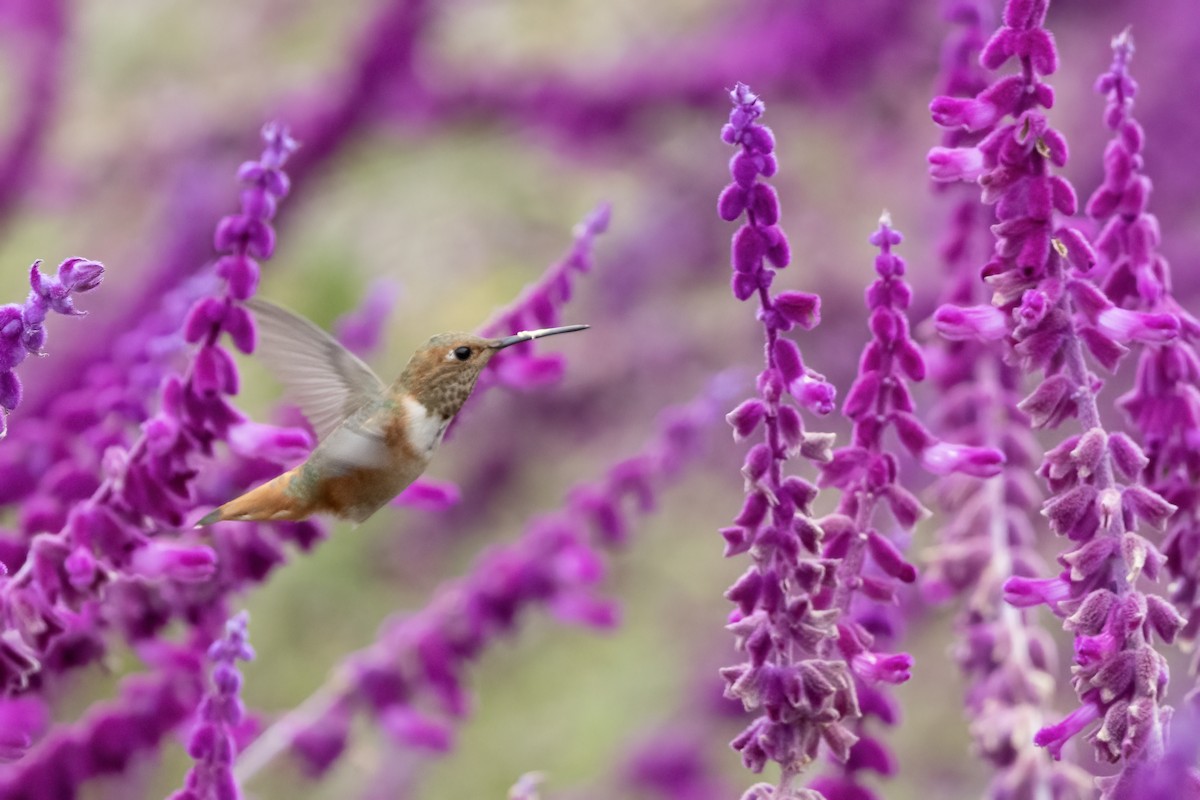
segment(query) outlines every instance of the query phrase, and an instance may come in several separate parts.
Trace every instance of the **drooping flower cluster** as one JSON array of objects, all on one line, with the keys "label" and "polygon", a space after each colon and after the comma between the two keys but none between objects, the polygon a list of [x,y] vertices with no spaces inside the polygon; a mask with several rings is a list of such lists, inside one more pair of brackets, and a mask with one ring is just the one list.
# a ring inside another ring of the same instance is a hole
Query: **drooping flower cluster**
[{"label": "drooping flower cluster", "polygon": [[[1107,369],[1114,369],[1129,342],[1159,343],[1173,338],[1179,325],[1173,315],[1141,313],[1118,308],[1084,275],[1096,265],[1096,254],[1081,232],[1059,224],[1055,215],[1072,216],[1077,204],[1073,187],[1050,170],[1067,162],[1066,140],[1049,123],[1043,111],[1053,103],[1053,92],[1041,78],[1057,69],[1057,52],[1044,26],[1047,0],[1008,0],[1002,25],[984,48],[981,62],[992,70],[1017,57],[1021,73],[999,79],[974,99],[936,98],[931,107],[935,121],[946,126],[984,127],[1011,115],[974,148],[931,152],[930,163],[959,165],[955,177],[979,177],[985,203],[996,204],[996,250],[982,274],[994,292],[992,307],[941,307],[935,316],[940,332],[953,338],[1008,339],[1023,370],[1045,374],[1040,386],[1019,405],[1036,427],[1055,427],[1074,416],[1083,430],[1048,451],[1039,472],[1052,492],[1042,509],[1053,531],[1068,538],[1073,547],[1058,558],[1066,571],[1045,581],[1013,576],[1005,584],[1006,599],[1018,607],[1046,603],[1075,635],[1076,667],[1073,682],[1083,706],[1060,724],[1043,728],[1035,738],[1057,757],[1066,741],[1099,719],[1103,722],[1089,737],[1100,758],[1130,765],[1159,758],[1162,751],[1163,696],[1167,678],[1166,660],[1152,648],[1153,637],[1171,642],[1184,622],[1170,604],[1135,587],[1140,574],[1156,579],[1164,558],[1137,530],[1140,524],[1161,528],[1174,508],[1139,481],[1147,459],[1130,437],[1104,429],[1096,402],[1097,382],[1085,364],[1085,350]],[[1119,781],[1114,778],[1102,784],[1110,797]]]},{"label": "drooping flower cluster", "polygon": [[353,714],[360,710],[371,714],[395,745],[431,752],[445,752],[453,746],[455,724],[470,713],[466,673],[491,645],[514,629],[527,609],[543,605],[564,622],[606,630],[617,623],[617,607],[595,591],[606,571],[601,551],[626,544],[635,515],[652,512],[660,489],[677,478],[702,449],[704,434],[728,396],[728,377],[718,376],[704,394],[690,403],[663,412],[659,433],[636,455],[616,463],[596,483],[582,484],[569,491],[565,510],[534,518],[519,541],[484,552],[466,577],[444,584],[425,608],[415,613],[397,613],[382,623],[380,637],[371,645],[347,657],[328,682],[306,701],[268,728],[239,758],[236,773],[243,784],[285,749],[293,749],[310,775],[321,775],[339,758],[347,746]]},{"label": "drooping flower cluster", "polygon": [[248,613],[243,611],[227,622],[224,635],[210,645],[207,656],[213,665],[211,678],[212,686],[199,706],[199,721],[188,743],[188,753],[196,762],[185,778],[184,787],[170,796],[170,800],[237,800],[241,794],[231,772],[237,749],[234,734],[244,718],[245,710],[239,695],[242,678],[236,662],[254,659],[254,652],[248,642]]},{"label": "drooping flower cluster", "polygon": [[1196,447],[1195,420],[1200,419],[1200,353],[1196,348],[1200,325],[1174,298],[1169,264],[1158,251],[1160,232],[1157,217],[1147,210],[1153,183],[1143,172],[1144,132],[1132,113],[1137,84],[1129,73],[1129,62],[1135,49],[1128,29],[1113,40],[1114,57],[1110,69],[1099,77],[1095,89],[1106,97],[1105,123],[1115,134],[1104,152],[1104,180],[1088,200],[1087,213],[1104,225],[1095,239],[1105,293],[1120,308],[1177,316],[1182,326],[1180,338],[1140,352],[1135,387],[1118,402],[1142,437],[1148,462],[1145,473],[1147,484],[1177,508],[1169,520],[1163,550],[1171,583],[1171,598],[1188,621],[1180,636],[1193,641],[1200,632],[1200,486],[1200,452]]},{"label": "drooping flower cluster", "polygon": [[833,410],[834,390],[821,376],[804,366],[799,347],[782,334],[796,327],[811,331],[819,322],[819,296],[789,290],[773,295],[769,290],[778,269],[791,260],[786,236],[778,225],[779,203],[775,189],[758,179],[776,174],[773,133],[758,121],[766,107],[747,85],[738,83],[730,95],[734,106],[722,140],[739,148],[729,164],[733,181],[720,194],[717,213],[728,222],[747,215],[732,240],[733,294],[741,301],[757,295],[765,337],[765,367],[757,379],[758,395],[741,403],[727,417],[737,440],[748,438],[761,429],[763,440],[749,449],[742,469],[747,495],[733,526],[722,529],[727,557],[749,552],[754,563],[725,594],[736,606],[729,625],[748,661],[722,670],[728,696],[759,715],[732,743],[749,770],[761,772],[769,760],[779,764],[782,772],[778,787],[760,783],[746,792],[746,798],[802,798],[816,795],[793,785],[824,740],[843,761],[855,739],[847,725],[861,714],[850,673],[841,659],[829,658],[824,647],[835,635],[836,612],[817,610],[812,598],[835,577],[819,555],[823,532],[811,509],[818,488],[796,475],[783,476],[783,464],[798,454],[817,462],[829,460],[833,436],[805,431],[797,405],[823,415]]},{"label": "drooping flower cluster", "polygon": [[86,313],[75,308],[72,293],[84,293],[97,288],[103,278],[104,266],[98,262],[76,257],[68,259],[60,264],[54,277],[48,277],[39,270],[40,261],[35,261],[30,270],[31,292],[23,305],[9,304],[0,307],[0,440],[7,436],[7,416],[22,400],[22,386],[15,370],[29,354],[42,355],[46,339],[45,321],[50,312],[71,316],[81,316]]}]

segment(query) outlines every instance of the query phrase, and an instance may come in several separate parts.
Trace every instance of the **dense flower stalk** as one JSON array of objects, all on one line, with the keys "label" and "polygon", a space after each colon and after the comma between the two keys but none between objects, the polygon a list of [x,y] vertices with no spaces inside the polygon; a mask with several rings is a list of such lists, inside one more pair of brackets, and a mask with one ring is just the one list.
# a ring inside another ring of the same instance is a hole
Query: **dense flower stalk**
[{"label": "dense flower stalk", "polygon": [[[1053,798],[1080,800],[1091,795],[1090,779],[1073,765],[1047,759],[1033,743],[1033,734],[1043,725],[1054,697],[1058,659],[1053,640],[1030,611],[1003,603],[1002,583],[1012,575],[1032,576],[1045,571],[1044,563],[1036,551],[1037,527],[1033,523],[1041,495],[1031,478],[1039,449],[1024,415],[1018,410],[1020,373],[987,343],[969,339],[941,340],[937,348],[928,350],[931,377],[940,395],[931,420],[936,431],[961,442],[1002,448],[1006,461],[1000,477],[988,480],[965,475],[946,476],[934,492],[943,522],[922,578],[924,596],[937,603],[955,597],[962,606],[956,621],[957,640],[952,652],[968,682],[965,700],[975,752],[989,762],[994,772],[985,796],[990,800]],[[953,202],[948,233],[940,250],[947,287],[941,298],[946,302],[970,304],[980,298],[983,288],[977,278],[977,260],[991,242],[989,208],[980,204],[973,185],[934,183]],[[951,35],[943,65],[942,94],[971,98],[987,87],[987,74],[977,60],[994,22],[989,4],[980,0],[956,0],[947,7],[947,17],[958,24]],[[979,130],[943,129],[943,147],[978,145],[994,126]]]},{"label": "dense flower stalk", "polygon": [[60,393],[51,406],[39,412],[36,418],[13,430],[0,451],[0,502],[16,513],[19,535],[2,542],[0,558],[14,567],[22,562],[30,539],[39,533],[61,530],[72,505],[91,496],[99,484],[103,453],[111,446],[129,447],[138,425],[150,416],[163,377],[175,368],[186,347],[179,333],[179,323],[196,298],[212,292],[216,279],[210,274],[195,277],[163,296],[154,309],[141,310],[136,324],[114,340],[103,358],[95,359],[70,389]]},{"label": "dense flower stalk", "polygon": [[[1157,761],[1162,755],[1166,661],[1152,646],[1153,636],[1170,643],[1184,622],[1170,603],[1136,588],[1140,575],[1156,579],[1164,558],[1137,530],[1140,524],[1162,527],[1174,507],[1139,482],[1146,459],[1130,437],[1104,429],[1097,404],[1097,382],[1085,364],[1085,351],[1111,371],[1132,342],[1160,343],[1175,337],[1179,324],[1174,316],[1119,310],[1085,275],[1096,265],[1096,254],[1082,234],[1055,221],[1076,212],[1076,196],[1070,183],[1050,170],[1067,162],[1065,138],[1050,125],[1043,111],[1053,104],[1053,90],[1041,79],[1057,68],[1057,51],[1044,23],[1047,0],[1009,0],[1004,9],[1002,25],[984,48],[981,63],[994,70],[1016,57],[1021,73],[999,79],[973,99],[939,97],[930,105],[935,121],[947,127],[995,127],[977,147],[931,153],[930,160],[965,165],[954,177],[980,179],[984,202],[996,205],[996,250],[982,273],[993,291],[993,307],[942,307],[934,316],[942,332],[958,338],[1008,339],[1023,370],[1043,372],[1044,380],[1020,405],[1035,427],[1052,427],[1076,417],[1083,429],[1048,451],[1039,471],[1052,492],[1042,510],[1053,531],[1068,538],[1073,547],[1058,558],[1066,571],[1050,579],[1010,578],[1004,585],[1006,600],[1020,607],[1046,603],[1075,635],[1076,667],[1072,681],[1083,705],[1059,724],[1042,728],[1034,739],[1058,757],[1067,739],[1100,721],[1089,737],[1099,757],[1132,768]],[[1115,796],[1116,778],[1101,782],[1107,796]]]},{"label": "dense flower stalk", "polygon": [[563,511],[533,518],[518,541],[483,553],[467,576],[443,585],[426,608],[414,613],[398,613],[383,622],[378,640],[345,658],[330,680],[306,701],[268,728],[239,758],[235,772],[243,784],[285,749],[292,748],[312,776],[323,773],[343,754],[355,711],[369,712],[396,745],[428,752],[446,752],[454,746],[454,724],[469,714],[470,704],[465,681],[468,669],[502,636],[511,632],[527,610],[544,605],[561,621],[603,629],[617,625],[617,608],[595,592],[606,571],[601,551],[626,544],[635,515],[652,513],[660,489],[677,479],[699,451],[706,431],[728,393],[725,378],[718,378],[698,400],[663,412],[659,433],[637,454],[610,467],[599,481],[573,487]]},{"label": "dense flower stalk", "polygon": [[100,263],[77,257],[65,261],[60,264],[54,277],[48,277],[39,270],[40,261],[35,261],[30,270],[31,292],[23,305],[11,304],[0,306],[0,440],[7,435],[7,415],[19,405],[22,397],[22,385],[14,369],[29,355],[43,355],[47,336],[44,323],[50,312],[71,316],[81,316],[86,313],[75,308],[72,293],[85,293],[96,288],[103,278],[104,267]]},{"label": "dense flower stalk", "polygon": [[[912,658],[907,654],[884,651],[899,638],[900,621],[894,613],[901,585],[916,580],[916,568],[905,559],[902,548],[913,528],[928,513],[899,480],[899,459],[883,444],[886,432],[894,431],[901,445],[931,473],[987,477],[997,474],[1004,459],[992,448],[949,444],[938,439],[917,419],[908,384],[925,380],[926,359],[910,337],[907,311],[913,292],[905,280],[906,261],[891,250],[903,240],[885,212],[869,241],[880,250],[875,260],[876,279],[865,292],[872,336],[861,356],[858,376],[846,397],[841,411],[853,424],[851,444],[835,451],[831,460],[822,466],[819,486],[839,488],[842,497],[836,512],[821,522],[825,533],[823,554],[835,571],[835,582],[815,597],[816,607],[837,614],[836,640],[826,643],[826,654],[843,658],[853,676],[863,716],[855,725],[856,742],[836,774],[820,777],[812,785],[832,800],[869,799],[877,796],[861,782],[869,770],[887,776],[895,773],[897,764],[885,744],[865,724],[870,717],[888,726],[898,723],[898,708],[884,687],[909,680]],[[884,506],[899,529],[898,535],[888,536],[878,512]]]},{"label": "dense flower stalk", "polygon": [[841,659],[826,657],[825,644],[836,636],[836,612],[817,610],[812,598],[835,577],[818,553],[824,532],[810,509],[818,488],[796,475],[784,476],[783,464],[798,454],[815,461],[829,460],[833,436],[805,431],[797,405],[823,415],[833,410],[834,390],[821,376],[804,366],[798,345],[782,335],[797,325],[809,331],[819,323],[819,296],[793,291],[770,294],[776,268],[784,268],[791,259],[786,236],[779,226],[779,202],[774,188],[758,179],[776,174],[773,133],[758,121],[766,107],[746,85],[738,83],[730,94],[734,107],[721,139],[738,148],[729,165],[733,181],[720,194],[717,213],[728,222],[747,216],[732,239],[733,293],[741,301],[757,295],[764,334],[765,369],[757,376],[757,396],[744,401],[727,416],[736,439],[749,438],[761,429],[762,440],[749,449],[742,469],[747,497],[732,526],[722,529],[727,557],[749,552],[753,564],[725,594],[737,606],[729,624],[747,661],[722,670],[728,696],[759,716],[731,742],[748,768],[757,774],[772,760],[782,767],[779,785],[759,784],[747,790],[745,798],[803,798],[817,795],[793,785],[823,741],[844,761],[855,738],[848,725],[861,714],[850,673]]},{"label": "dense flower stalk", "polygon": [[1104,180],[1088,200],[1087,213],[1103,224],[1096,240],[1106,295],[1120,308],[1155,313],[1168,313],[1181,319],[1183,337],[1140,352],[1135,387],[1118,402],[1142,437],[1148,462],[1145,473],[1148,484],[1177,508],[1168,523],[1164,549],[1172,599],[1188,621],[1180,636],[1193,641],[1200,632],[1200,477],[1200,462],[1195,445],[1195,421],[1200,419],[1200,354],[1196,347],[1200,324],[1173,298],[1170,266],[1158,250],[1160,232],[1157,217],[1147,210],[1153,184],[1143,171],[1144,132],[1132,113],[1138,87],[1128,70],[1134,50],[1132,37],[1127,30],[1113,40],[1113,64],[1097,81],[1096,89],[1107,98],[1104,122],[1115,134],[1104,151]]},{"label": "dense flower stalk", "polygon": [[167,376],[162,385],[160,411],[142,423],[140,436],[128,450],[110,446],[104,457],[105,479],[87,499],[74,505],[61,532],[35,536],[21,569],[0,584],[0,607],[6,631],[0,645],[0,683],[6,692],[22,689],[81,610],[92,623],[100,621],[87,602],[113,590],[123,596],[125,602],[110,602],[103,608],[134,638],[150,635],[165,623],[161,601],[150,604],[151,597],[179,585],[207,581],[216,571],[216,555],[212,548],[182,539],[169,543],[146,534],[180,526],[193,506],[197,459],[211,455],[218,440],[242,441],[256,457],[291,457],[307,441],[302,432],[253,426],[253,436],[232,435],[245,418],[224,398],[238,391],[238,375],[231,356],[217,342],[224,332],[243,353],[253,350],[255,333],[251,316],[240,302],[253,294],[258,278],[258,259],[271,257],[275,244],[270,221],[288,186],[282,166],[296,145],[281,126],[269,125],[262,131],[265,147],[260,160],[244,164],[238,174],[243,183],[242,213],[223,218],[216,228],[215,247],[222,255],[215,268],[223,280],[221,297],[207,296],[195,302],[184,323],[184,339],[199,344],[184,374]]},{"label": "dense flower stalk", "polygon": [[192,734],[188,746],[188,753],[196,762],[185,778],[184,788],[171,795],[171,800],[237,800],[241,795],[232,773],[232,766],[236,751],[234,732],[243,721],[245,710],[239,695],[242,679],[236,662],[254,659],[254,652],[248,642],[248,613],[243,611],[227,622],[224,635],[210,645],[207,656],[213,665],[211,679],[212,685],[199,708],[199,722]]}]

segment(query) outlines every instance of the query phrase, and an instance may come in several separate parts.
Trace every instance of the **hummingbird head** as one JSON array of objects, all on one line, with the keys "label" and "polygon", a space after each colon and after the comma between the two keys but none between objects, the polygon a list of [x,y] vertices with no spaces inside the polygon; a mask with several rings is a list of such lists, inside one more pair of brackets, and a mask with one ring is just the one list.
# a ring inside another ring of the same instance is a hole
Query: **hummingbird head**
[{"label": "hummingbird head", "polygon": [[472,392],[481,371],[496,353],[507,347],[541,337],[587,329],[586,324],[521,332],[507,337],[487,339],[468,333],[444,333],[436,335],[414,353],[400,377],[400,382],[430,413],[445,419],[453,417]]}]

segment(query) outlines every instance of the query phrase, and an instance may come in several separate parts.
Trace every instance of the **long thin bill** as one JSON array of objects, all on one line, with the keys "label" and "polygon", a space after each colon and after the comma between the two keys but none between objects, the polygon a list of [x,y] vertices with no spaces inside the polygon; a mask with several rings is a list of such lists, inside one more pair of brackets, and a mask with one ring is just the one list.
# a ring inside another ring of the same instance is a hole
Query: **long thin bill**
[{"label": "long thin bill", "polygon": [[548,336],[584,330],[590,326],[584,325],[571,325],[559,327],[520,332],[514,335],[498,340],[491,346],[495,349],[502,349],[523,342]]}]

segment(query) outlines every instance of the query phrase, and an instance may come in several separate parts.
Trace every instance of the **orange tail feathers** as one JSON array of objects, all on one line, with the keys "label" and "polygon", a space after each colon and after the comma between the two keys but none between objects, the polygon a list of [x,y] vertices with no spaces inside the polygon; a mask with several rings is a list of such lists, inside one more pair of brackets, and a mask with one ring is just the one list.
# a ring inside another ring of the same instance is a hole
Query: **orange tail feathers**
[{"label": "orange tail feathers", "polygon": [[283,474],[219,507],[201,519],[197,524],[197,528],[206,526],[216,522],[229,520],[242,521],[265,520],[297,520],[306,518],[313,513],[309,503],[285,491],[295,470]]}]

